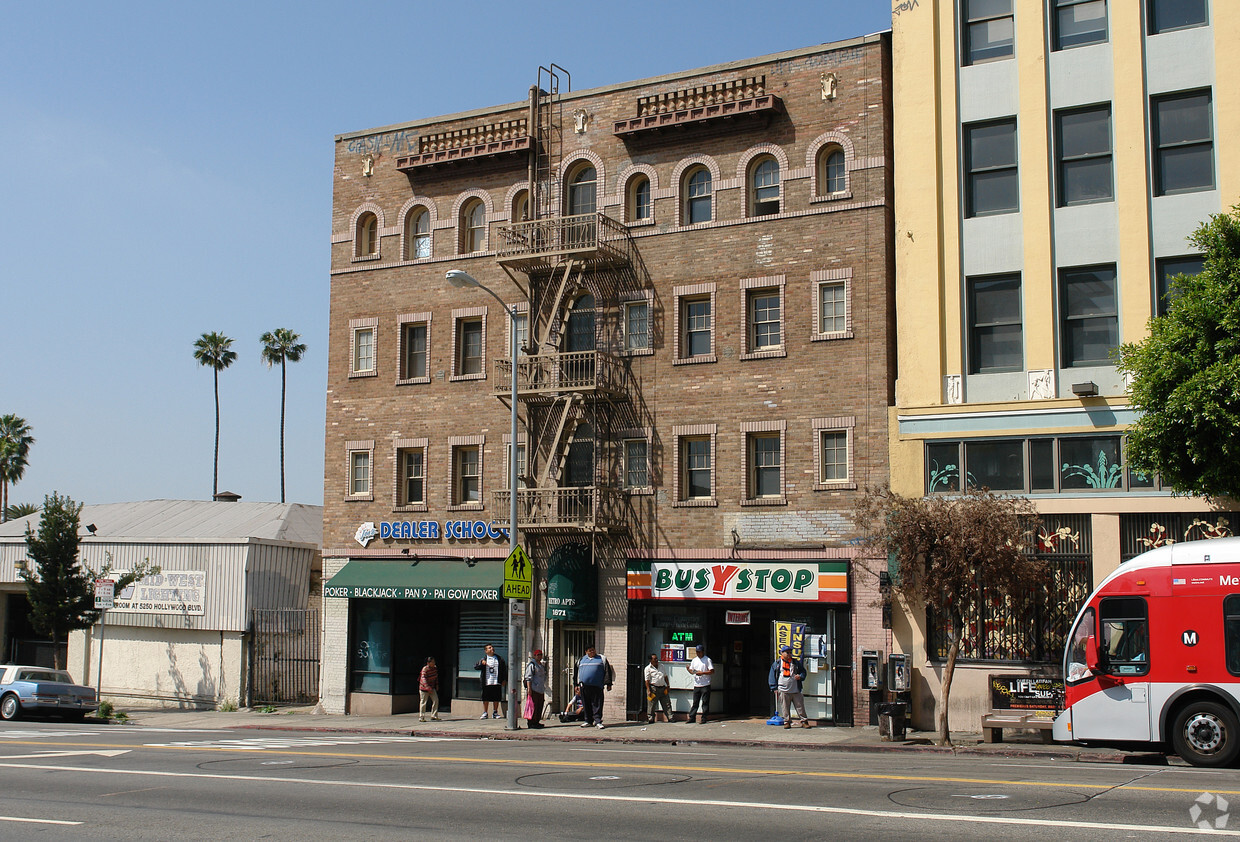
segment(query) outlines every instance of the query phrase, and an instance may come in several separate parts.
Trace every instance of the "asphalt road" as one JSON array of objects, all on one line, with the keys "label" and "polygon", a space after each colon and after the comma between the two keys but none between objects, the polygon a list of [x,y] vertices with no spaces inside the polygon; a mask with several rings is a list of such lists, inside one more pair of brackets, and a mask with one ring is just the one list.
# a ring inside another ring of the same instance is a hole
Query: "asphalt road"
[{"label": "asphalt road", "polygon": [[274,839],[621,839],[926,839],[927,835],[969,839],[1037,839],[1157,838],[1173,834],[1240,834],[1240,825],[1215,829],[1234,801],[1240,814],[1240,776],[1230,771],[1024,759],[852,753],[682,745],[641,745],[445,739],[364,735],[73,726],[37,721],[0,724],[0,837],[49,839]]}]

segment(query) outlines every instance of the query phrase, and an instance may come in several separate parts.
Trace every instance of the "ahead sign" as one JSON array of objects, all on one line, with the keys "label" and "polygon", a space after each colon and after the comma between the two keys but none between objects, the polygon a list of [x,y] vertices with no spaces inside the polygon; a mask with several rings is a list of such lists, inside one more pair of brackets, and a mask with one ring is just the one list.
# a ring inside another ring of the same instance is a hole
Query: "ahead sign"
[{"label": "ahead sign", "polygon": [[504,565],[504,585],[502,597],[506,599],[531,600],[532,596],[532,563],[522,547],[518,545],[514,548],[506,559]]},{"label": "ahead sign", "polygon": [[94,609],[108,609],[113,608],[114,604],[115,586],[115,581],[111,579],[101,578],[95,580]]}]

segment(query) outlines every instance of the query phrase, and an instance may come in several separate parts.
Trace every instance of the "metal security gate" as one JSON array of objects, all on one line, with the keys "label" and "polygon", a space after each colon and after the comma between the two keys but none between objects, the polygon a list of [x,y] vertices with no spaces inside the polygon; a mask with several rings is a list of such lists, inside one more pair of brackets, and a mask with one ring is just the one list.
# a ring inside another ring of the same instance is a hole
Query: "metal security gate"
[{"label": "metal security gate", "polygon": [[320,612],[316,610],[286,609],[254,609],[251,617],[249,686],[247,697],[249,706],[269,704],[312,704],[318,701],[320,658]]}]

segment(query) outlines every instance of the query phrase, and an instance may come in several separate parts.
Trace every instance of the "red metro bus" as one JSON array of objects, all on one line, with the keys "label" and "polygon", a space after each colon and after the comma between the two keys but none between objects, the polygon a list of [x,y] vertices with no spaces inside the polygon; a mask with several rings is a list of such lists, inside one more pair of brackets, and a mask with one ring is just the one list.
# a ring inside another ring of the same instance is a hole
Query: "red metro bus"
[{"label": "red metro bus", "polygon": [[1065,709],[1054,721],[1055,740],[1088,744],[1167,746],[1192,765],[1229,766],[1240,756],[1240,538],[1231,537],[1171,544],[1146,552],[1122,564],[1095,589],[1078,615],[1065,647]]}]

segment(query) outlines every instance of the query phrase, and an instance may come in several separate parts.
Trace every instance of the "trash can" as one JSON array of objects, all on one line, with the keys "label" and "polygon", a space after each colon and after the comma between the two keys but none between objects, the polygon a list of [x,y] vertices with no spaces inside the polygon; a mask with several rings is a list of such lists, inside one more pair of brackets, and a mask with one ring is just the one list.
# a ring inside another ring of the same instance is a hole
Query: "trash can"
[{"label": "trash can", "polygon": [[906,737],[906,706],[902,703],[884,703],[879,706],[879,729],[880,739],[884,741],[904,741]]}]

